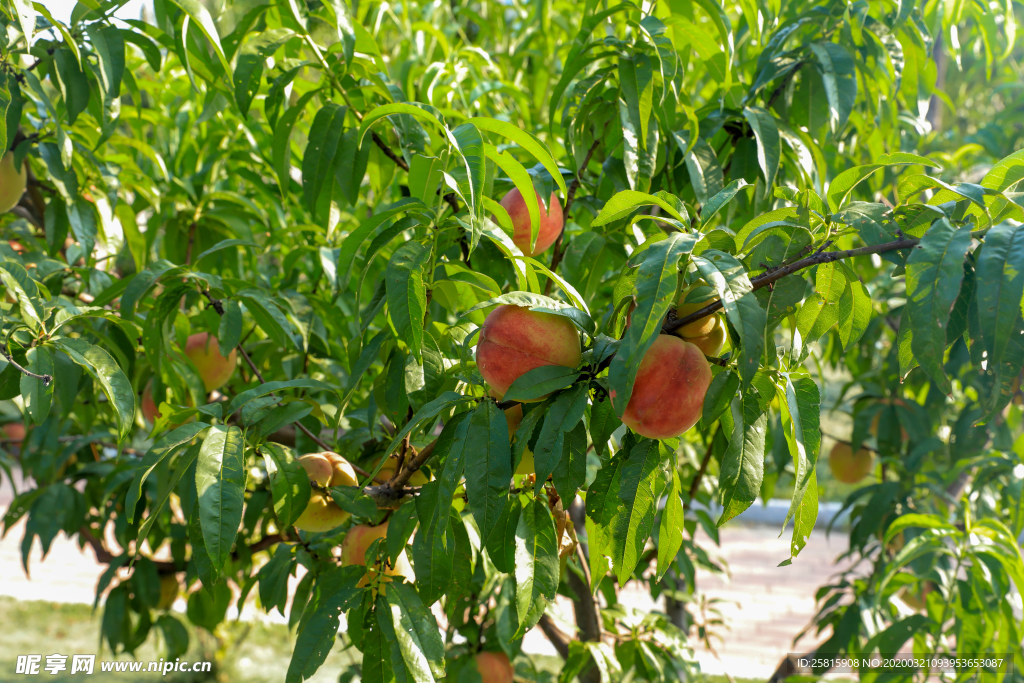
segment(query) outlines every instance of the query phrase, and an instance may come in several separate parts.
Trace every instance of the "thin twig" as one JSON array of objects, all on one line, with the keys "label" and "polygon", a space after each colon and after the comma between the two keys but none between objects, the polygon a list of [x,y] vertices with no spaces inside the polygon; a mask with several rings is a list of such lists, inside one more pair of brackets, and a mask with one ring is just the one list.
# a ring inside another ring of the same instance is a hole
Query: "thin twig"
[{"label": "thin twig", "polygon": [[[581,183],[581,176],[586,169],[595,151],[601,140],[597,138],[593,142],[567,191],[566,201],[563,211],[563,230],[559,234],[555,242],[550,270],[555,273],[564,255],[563,249],[564,223],[568,220],[570,211],[576,194]],[[545,286],[545,295],[550,295],[555,280],[549,278]]]},{"label": "thin twig", "polygon": [[[829,252],[817,253],[771,272],[751,280],[752,291],[766,287],[786,276],[806,268],[862,255],[879,254],[913,247],[918,244],[919,239],[905,239],[883,244]],[[720,299],[688,315],[666,322],[662,328],[663,332],[669,333],[683,326],[712,314],[723,308],[723,304]]]},{"label": "thin twig", "polygon": [[44,386],[48,387],[53,380],[52,376],[48,374],[41,375],[32,372],[23,367],[14,360],[10,353],[5,351],[3,355],[5,356],[6,360],[18,370],[27,376],[42,380],[44,382]]},{"label": "thin twig", "polygon": [[[261,372],[244,348],[240,343],[237,350],[250,369],[261,384],[267,383]],[[297,421],[295,424],[304,434],[325,451],[333,451],[332,447],[301,423]],[[214,299],[208,290],[203,292],[210,304],[219,315],[224,316],[224,310],[222,302],[218,299]],[[353,469],[362,476],[369,476],[370,473],[355,465],[350,463]]]},{"label": "thin twig", "polygon": [[718,431],[717,427],[710,439],[696,475],[691,483],[687,499],[684,504],[684,511],[689,510],[690,506],[696,495],[707,469],[714,447],[714,442],[717,437]]}]

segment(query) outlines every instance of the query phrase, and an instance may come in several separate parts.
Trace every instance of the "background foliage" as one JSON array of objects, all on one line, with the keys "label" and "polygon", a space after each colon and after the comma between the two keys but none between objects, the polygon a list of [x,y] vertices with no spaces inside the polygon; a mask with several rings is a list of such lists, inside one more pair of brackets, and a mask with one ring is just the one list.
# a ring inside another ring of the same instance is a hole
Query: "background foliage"
[{"label": "background foliage", "polygon": [[[523,632],[538,625],[566,659],[559,680],[677,680],[695,668],[691,645],[704,635],[694,568],[720,569],[696,539],[778,489],[791,491],[792,561],[797,561],[817,516],[821,408],[852,414],[850,442],[878,453],[871,482],[851,494],[850,554],[868,561],[821,590],[816,632],[832,627],[821,653],[1008,653],[1020,667],[1024,455],[1017,381],[1024,361],[1024,232],[1021,50],[1013,2],[670,0],[655,3],[474,1],[387,3],[299,0],[269,4],[155,0],[149,22],[113,19],[118,2],[81,1],[65,25],[28,0],[3,1],[0,139],[30,168],[28,191],[0,221],[6,366],[0,374],[5,413],[30,429],[0,462],[32,478],[4,517],[5,530],[25,517],[24,558],[37,537],[45,552],[61,531],[91,545],[110,568],[98,586],[106,646],[130,653],[158,632],[170,659],[188,646],[181,615],[158,609],[162,575],[188,587],[188,621],[221,637],[227,608],[250,601],[285,614],[298,634],[287,680],[311,676],[338,638],[361,651],[363,681],[476,679],[468,654],[504,650],[524,680],[539,677],[520,648]],[[649,441],[623,428],[607,394],[629,396],[638,364],[659,332],[679,325],[670,311],[681,282],[697,273],[718,289],[730,333],[698,425],[678,439]],[[529,373],[513,390],[549,399],[530,405],[511,448],[504,416],[474,366],[477,327],[496,303],[517,303],[567,316],[583,334],[586,350],[576,373]],[[318,535],[291,528],[312,492],[295,456],[326,448],[358,465],[366,488],[338,487],[331,494],[359,522],[390,521],[380,560],[410,546],[417,583],[359,587],[364,568],[338,566],[346,526]],[[513,243],[500,196],[532,185],[564,205],[567,228],[551,251],[528,259]],[[199,330],[242,355],[231,382],[211,395],[181,348]],[[617,590],[631,579],[668,598],[666,613],[635,613],[618,602]],[[565,635],[543,613],[558,592],[574,600],[578,632]],[[163,417],[148,425],[136,407],[149,382]],[[388,454],[397,454],[400,473],[388,483],[371,481]],[[528,444],[535,453],[537,478],[511,474]],[[848,380],[834,405],[822,404],[824,382]],[[417,465],[436,477],[421,488],[406,485]]]}]

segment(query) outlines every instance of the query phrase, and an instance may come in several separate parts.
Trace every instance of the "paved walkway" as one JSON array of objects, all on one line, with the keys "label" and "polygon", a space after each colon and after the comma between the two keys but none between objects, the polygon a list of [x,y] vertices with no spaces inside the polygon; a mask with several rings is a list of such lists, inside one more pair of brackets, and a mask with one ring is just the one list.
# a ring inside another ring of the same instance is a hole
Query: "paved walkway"
[{"label": "paved walkway", "polygon": [[[817,530],[792,566],[777,567],[778,563],[788,557],[789,533],[778,539],[778,528],[759,525],[731,525],[721,530],[721,547],[717,554],[728,563],[732,579],[700,572],[697,584],[708,597],[722,601],[717,604],[728,626],[719,632],[724,641],[715,647],[717,655],[699,648],[697,654],[702,667],[707,673],[728,673],[734,676],[767,678],[787,652],[793,651],[792,640],[814,616],[814,591],[837,571],[832,561],[846,548],[846,535],[838,531],[829,538]],[[20,548],[25,526],[22,520],[0,542],[0,594],[24,600],[43,600],[68,603],[92,603],[97,580],[106,567],[97,562],[91,548],[82,549],[61,534],[54,542],[44,562],[37,541],[31,553],[28,578],[22,568]],[[622,602],[641,610],[664,609],[652,602],[648,593],[630,584],[622,593]],[[535,654],[556,654],[550,644],[537,629],[529,634],[523,648]],[[0,489],[0,511],[6,511],[11,499],[11,488],[5,477]],[[571,619],[571,605],[561,599],[555,610]],[[806,638],[797,649],[806,652],[818,641]],[[252,610],[255,617],[278,621],[282,618],[274,611],[272,618]],[[179,597],[179,608],[184,611],[184,604]]]}]

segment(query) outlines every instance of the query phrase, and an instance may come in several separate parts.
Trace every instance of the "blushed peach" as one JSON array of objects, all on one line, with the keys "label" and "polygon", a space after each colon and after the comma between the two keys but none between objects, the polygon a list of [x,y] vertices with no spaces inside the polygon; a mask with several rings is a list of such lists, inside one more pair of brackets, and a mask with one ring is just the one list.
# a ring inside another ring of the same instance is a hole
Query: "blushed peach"
[{"label": "blushed peach", "polygon": [[530,249],[531,229],[529,210],[521,193],[517,188],[512,188],[500,201],[501,206],[509,213],[513,226],[513,241],[526,256],[535,256],[544,252],[553,244],[561,233],[563,226],[563,211],[555,193],[551,195],[548,210],[543,206],[540,195],[536,192],[536,198],[539,214],[539,226],[536,243]]},{"label": "blushed peach", "polygon": [[[341,560],[343,566],[357,565],[366,566],[366,553],[370,545],[377,539],[385,539],[387,534],[388,522],[375,526],[371,526],[363,524],[353,526],[346,535],[342,543],[341,552]],[[385,569],[384,576],[402,576],[411,582],[415,579],[414,573],[404,550],[396,559],[395,566]],[[359,583],[366,586],[377,573],[377,569],[371,568]]]},{"label": "blushed peach", "polygon": [[475,655],[475,664],[483,683],[513,683],[514,670],[507,656],[502,652],[484,651]]},{"label": "blushed peach", "polygon": [[186,355],[191,361],[202,378],[207,392],[220,388],[230,379],[235,370],[237,352],[233,348],[228,357],[221,356],[217,339],[208,333],[202,332],[189,336],[184,351]]},{"label": "blushed peach", "polygon": [[[634,382],[632,394],[622,416],[622,421],[636,433],[652,439],[663,439],[678,436],[693,427],[701,416],[704,398],[712,378],[711,368],[700,349],[693,344],[671,335],[659,335],[645,355],[640,365]],[[610,393],[613,405],[616,397],[614,390]]]},{"label": "blushed peach", "polygon": [[874,458],[873,453],[865,448],[859,449],[855,456],[849,443],[837,442],[833,447],[829,455],[829,464],[832,474],[838,481],[850,484],[856,483],[865,477],[872,469]]},{"label": "blushed peach", "polygon": [[581,361],[581,350],[579,333],[568,318],[550,313],[532,311],[527,308],[513,305],[501,305],[494,309],[487,317],[481,329],[476,350],[476,358],[479,371],[492,390],[499,395],[504,395],[515,380],[528,371],[542,366],[555,365],[573,368]]},{"label": "blushed peach", "polygon": [[[310,481],[321,487],[346,486],[357,486],[358,482],[354,469],[346,460],[336,453],[324,452],[304,455],[298,459],[299,464],[305,469]],[[339,507],[328,492],[314,488],[306,507],[299,517],[292,525],[299,529],[314,532],[322,532],[331,530],[345,522],[351,515]]]}]

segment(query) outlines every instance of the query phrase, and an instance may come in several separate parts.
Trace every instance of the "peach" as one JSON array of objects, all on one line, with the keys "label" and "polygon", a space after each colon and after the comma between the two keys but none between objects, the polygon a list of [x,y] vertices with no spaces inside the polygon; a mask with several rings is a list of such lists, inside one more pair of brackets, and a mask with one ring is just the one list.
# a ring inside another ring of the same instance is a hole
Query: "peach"
[{"label": "peach", "polygon": [[[701,416],[704,398],[712,378],[711,368],[700,349],[693,344],[671,335],[658,335],[641,362],[634,382],[632,394],[622,416],[622,421],[636,433],[652,439],[663,439],[678,436],[693,427]],[[614,405],[616,396],[614,389],[610,394]]]},{"label": "peach", "polygon": [[513,683],[514,669],[507,656],[502,652],[485,651],[476,654],[475,659],[476,666],[483,683]]},{"label": "peach", "polygon": [[[160,414],[157,401],[154,399],[152,388],[153,383],[151,379],[147,384],[143,391],[140,403],[140,408],[144,418],[151,424],[155,424],[156,420],[160,418]],[[188,396],[185,401],[189,407],[194,405],[192,398]],[[181,426],[182,423],[175,423],[167,426],[171,429]],[[194,416],[187,419],[186,422],[192,422],[195,418]]]},{"label": "peach", "polygon": [[[27,172],[23,162],[21,169],[14,169],[14,153],[8,150],[0,159],[0,213],[8,212],[17,205],[26,188],[27,182]],[[529,234],[529,225],[527,221],[527,234]],[[559,220],[562,213],[559,208]]]},{"label": "peach", "polygon": [[[304,455],[298,459],[299,464],[305,469],[310,481],[321,487],[342,486],[357,486],[358,482],[355,471],[349,463],[337,453],[323,452]],[[314,532],[320,532],[332,530],[346,521],[350,515],[339,507],[328,492],[314,488],[306,507],[299,517],[293,524],[298,529]]]},{"label": "peach", "polygon": [[551,195],[548,210],[544,208],[539,193],[535,193],[539,212],[539,227],[536,242],[533,249],[530,248],[531,230],[529,210],[519,189],[513,188],[500,201],[501,206],[509,213],[513,226],[513,241],[525,255],[533,257],[544,252],[553,244],[561,233],[563,226],[563,211],[555,193]]},{"label": "peach", "polygon": [[190,359],[202,378],[207,392],[220,388],[230,379],[234,372],[236,363],[236,350],[232,350],[228,357],[221,356],[217,339],[209,333],[203,332],[189,336],[184,351],[186,356]]},{"label": "peach", "polygon": [[702,336],[690,337],[683,337],[684,340],[697,346],[706,356],[716,357],[721,351],[724,346],[726,337],[726,332],[725,323],[718,319],[712,318],[715,322],[710,331]]},{"label": "peach", "polygon": [[[715,290],[706,283],[703,279],[699,279],[689,286],[683,289],[679,296],[675,314],[677,318],[682,318],[693,313],[718,300]],[[672,332],[678,336],[685,338],[700,337],[710,333],[718,321],[718,314],[712,314],[686,324]]]},{"label": "peach", "polygon": [[476,350],[476,358],[479,371],[492,390],[499,395],[504,395],[515,380],[528,371],[542,366],[557,365],[572,368],[576,367],[582,358],[579,333],[568,318],[550,313],[531,311],[527,308],[513,305],[501,305],[494,309],[487,317],[481,329]]},{"label": "peach", "polygon": [[[392,479],[396,474],[397,459],[388,457],[378,473],[378,478],[386,480]],[[411,476],[408,481],[408,485],[413,486],[420,486],[427,483],[429,480],[425,473],[421,470],[417,470]]]},{"label": "peach", "polygon": [[[341,552],[341,560],[343,566],[357,565],[366,566],[366,553],[370,545],[377,539],[385,539],[387,534],[388,522],[375,526],[371,526],[363,524],[353,526],[346,535],[342,543]],[[404,550],[397,558],[394,566],[384,570],[384,577],[402,576],[411,582],[415,579],[414,573]],[[359,583],[363,586],[368,585],[373,577],[377,575],[378,569],[371,568]]]},{"label": "peach", "polygon": [[850,484],[856,483],[865,477],[872,469],[874,457],[873,453],[865,448],[860,448],[855,456],[849,443],[837,442],[833,447],[829,455],[829,463],[832,474],[838,481]]},{"label": "peach", "polygon": [[26,428],[24,424],[20,422],[11,422],[3,425],[1,429],[4,435],[4,438],[8,440],[8,446],[20,447],[26,436]]},{"label": "peach", "polygon": [[141,412],[148,423],[154,424],[160,416],[157,404],[153,398],[152,389],[152,380],[146,384],[143,391],[140,404]]}]

